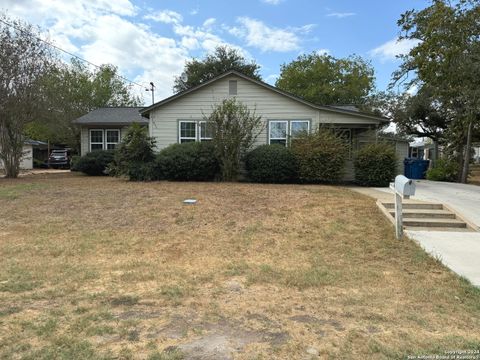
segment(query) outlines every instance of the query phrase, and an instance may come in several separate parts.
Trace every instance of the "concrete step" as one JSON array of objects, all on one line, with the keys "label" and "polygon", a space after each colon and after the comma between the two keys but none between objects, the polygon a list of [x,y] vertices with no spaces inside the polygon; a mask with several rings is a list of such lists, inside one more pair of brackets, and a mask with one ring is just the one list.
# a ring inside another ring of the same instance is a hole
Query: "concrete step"
[{"label": "concrete step", "polygon": [[[403,218],[421,218],[442,219],[455,219],[457,215],[447,210],[425,209],[404,209],[402,213],[403,213]],[[395,217],[395,213],[394,209],[389,209],[389,212],[392,217]]]},{"label": "concrete step", "polygon": [[435,228],[467,228],[466,223],[460,220],[452,219],[436,219],[414,218],[407,218],[403,220],[403,225],[407,227],[412,227]]},{"label": "concrete step", "polygon": [[[403,203],[403,208],[404,210],[408,209],[408,210],[412,209],[421,210],[443,210],[443,205],[441,204],[421,203]],[[387,209],[394,209],[396,205],[392,202],[393,203],[388,202],[390,203],[382,203],[383,206]]]}]

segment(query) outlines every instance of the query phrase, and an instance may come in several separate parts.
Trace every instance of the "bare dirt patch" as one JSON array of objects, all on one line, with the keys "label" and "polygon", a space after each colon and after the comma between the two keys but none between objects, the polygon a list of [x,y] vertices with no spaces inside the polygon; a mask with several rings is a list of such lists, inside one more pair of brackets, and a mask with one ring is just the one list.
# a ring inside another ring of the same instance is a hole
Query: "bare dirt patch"
[{"label": "bare dirt patch", "polygon": [[[437,353],[445,349],[480,349],[480,291],[453,274],[409,240],[395,241],[391,226],[378,211],[373,200],[340,187],[323,186],[202,183],[133,183],[111,178],[92,178],[74,174],[43,174],[14,180],[0,179],[0,358],[163,359],[254,359],[365,358],[380,359],[401,358],[413,354]],[[186,206],[181,201],[193,197],[199,201],[195,206]]]}]

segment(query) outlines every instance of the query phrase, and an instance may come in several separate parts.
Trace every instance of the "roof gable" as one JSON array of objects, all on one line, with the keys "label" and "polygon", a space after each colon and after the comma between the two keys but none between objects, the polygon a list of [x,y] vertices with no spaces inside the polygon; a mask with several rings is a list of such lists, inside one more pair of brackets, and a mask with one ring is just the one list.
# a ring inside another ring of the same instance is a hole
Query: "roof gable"
[{"label": "roof gable", "polygon": [[262,87],[286,97],[315,109],[330,112],[355,116],[383,122],[389,122],[388,119],[359,111],[358,109],[354,110],[352,108],[336,106],[327,106],[317,105],[285,91],[279,89],[262,81],[257,80],[236,71],[231,70],[203,83],[182,92],[175,94],[148,107],[146,107],[139,113],[148,116],[151,111],[157,108],[174,101],[188,94],[194,93],[198,90],[224,78],[231,75],[235,75],[255,84]]}]

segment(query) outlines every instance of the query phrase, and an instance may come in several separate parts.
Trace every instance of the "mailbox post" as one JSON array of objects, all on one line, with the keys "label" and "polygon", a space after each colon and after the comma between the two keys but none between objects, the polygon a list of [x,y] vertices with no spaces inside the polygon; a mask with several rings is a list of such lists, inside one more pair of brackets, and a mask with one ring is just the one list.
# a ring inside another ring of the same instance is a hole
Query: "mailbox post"
[{"label": "mailbox post", "polygon": [[395,179],[395,182],[390,184],[390,188],[394,191],[395,203],[395,218],[396,238],[401,239],[403,235],[403,218],[402,211],[403,213],[402,199],[407,199],[415,194],[415,183],[410,179],[402,175],[398,175]]}]

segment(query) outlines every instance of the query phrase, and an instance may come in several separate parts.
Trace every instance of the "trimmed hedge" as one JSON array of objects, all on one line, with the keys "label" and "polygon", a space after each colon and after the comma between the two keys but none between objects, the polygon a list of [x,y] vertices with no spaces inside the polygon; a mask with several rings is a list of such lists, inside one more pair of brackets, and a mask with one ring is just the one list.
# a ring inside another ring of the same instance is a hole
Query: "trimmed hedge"
[{"label": "trimmed hedge", "polygon": [[314,133],[308,134],[301,134],[298,138],[292,139],[291,148],[298,162],[299,170],[299,179],[304,182],[313,183],[330,183],[339,181],[342,177],[348,152],[348,148],[344,141],[332,131],[328,129],[320,129]]},{"label": "trimmed hedge", "polygon": [[396,168],[396,155],[394,147],[385,143],[378,143],[376,144],[369,144],[357,152],[354,163],[355,171],[355,179],[358,184],[362,186],[369,186],[386,187],[395,178]]},{"label": "trimmed hedge", "polygon": [[459,166],[456,162],[446,159],[438,159],[435,163],[434,167],[427,170],[426,177],[427,180],[436,181],[440,181],[455,182],[458,176],[459,170]]},{"label": "trimmed hedge", "polygon": [[157,156],[155,161],[154,170],[157,179],[161,179],[177,181],[211,181],[218,177],[220,170],[220,166],[218,161],[215,156],[215,150],[213,145],[209,142],[188,142],[190,143],[174,144],[169,146],[161,151]]},{"label": "trimmed hedge", "polygon": [[75,160],[72,165],[71,170],[74,171],[79,171],[84,173],[90,176],[103,176],[108,175],[106,171],[110,163],[113,161],[115,152],[112,150],[100,150],[91,152]]},{"label": "trimmed hedge", "polygon": [[298,167],[295,156],[290,149],[280,145],[263,145],[254,149],[247,154],[246,161],[246,168],[249,179],[255,182],[266,183],[288,183],[296,180]]}]

